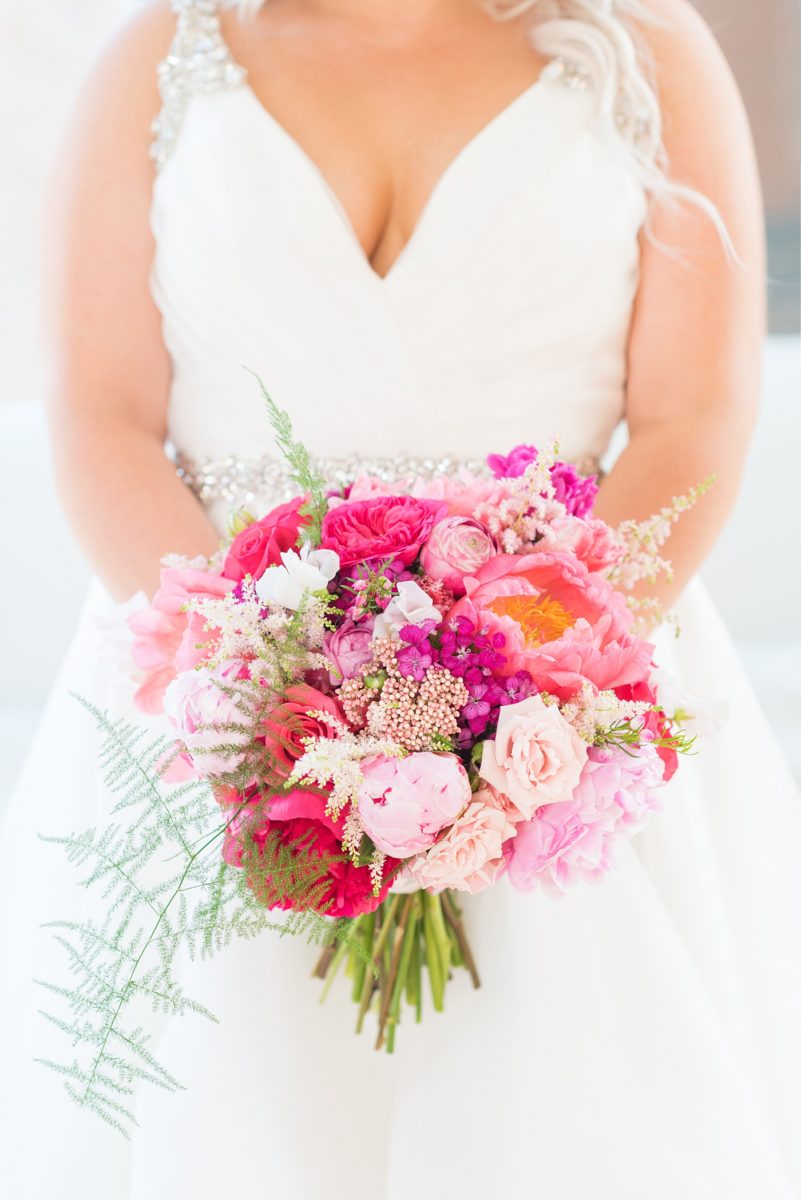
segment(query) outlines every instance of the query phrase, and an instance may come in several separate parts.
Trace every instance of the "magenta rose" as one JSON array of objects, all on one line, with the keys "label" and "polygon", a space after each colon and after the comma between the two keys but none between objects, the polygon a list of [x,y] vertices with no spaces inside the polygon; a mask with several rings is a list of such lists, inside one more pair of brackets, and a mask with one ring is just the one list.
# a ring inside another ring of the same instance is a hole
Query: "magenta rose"
[{"label": "magenta rose", "polygon": [[430,576],[441,581],[457,596],[464,594],[464,576],[475,574],[497,551],[494,541],[481,523],[469,517],[451,516],[436,523],[422,550],[420,560],[423,570]]},{"label": "magenta rose", "polygon": [[[373,895],[373,885],[369,866],[355,866],[342,848],[344,820],[334,821],[325,811],[326,797],[314,792],[295,789],[288,793],[272,797],[262,814],[255,817],[253,804],[231,820],[225,835],[223,857],[228,864],[246,870],[250,884],[258,898],[271,909],[293,910],[298,903],[298,897],[282,893],[280,880],[262,876],[260,860],[269,837],[272,847],[284,848],[296,845],[295,855],[306,859],[311,870],[307,882],[314,891],[314,910],[324,915],[339,918],[352,918],[375,910],[386,897],[397,862],[387,857],[383,867],[383,883],[378,895]],[[231,792],[227,802],[230,807],[243,800]],[[319,877],[315,879],[314,869],[319,863]]]},{"label": "magenta rose", "polygon": [[369,618],[357,624],[348,617],[339,628],[327,634],[323,644],[322,651],[331,664],[329,675],[331,684],[338,685],[358,675],[360,667],[372,660],[372,634],[374,621]]},{"label": "magenta rose", "polygon": [[333,550],[338,554],[342,567],[369,560],[398,559],[405,566],[409,566],[415,559],[439,517],[444,515],[444,508],[441,504],[404,495],[400,496],[379,496],[368,500],[346,503],[329,510],[324,519],[322,527],[322,547]]},{"label": "magenta rose", "polygon": [[259,521],[252,523],[239,533],[230,546],[225,561],[222,574],[226,578],[239,582],[249,575],[255,580],[261,578],[268,566],[280,565],[281,554],[297,545],[301,529],[308,519],[299,512],[307,497],[300,496],[274,509]]},{"label": "magenta rose", "polygon": [[363,762],[364,783],[359,794],[358,807],[364,829],[379,850],[396,858],[407,858],[431,846],[439,832],[454,821],[471,800],[471,786],[466,772],[456,755],[419,752],[397,759],[375,756]]}]

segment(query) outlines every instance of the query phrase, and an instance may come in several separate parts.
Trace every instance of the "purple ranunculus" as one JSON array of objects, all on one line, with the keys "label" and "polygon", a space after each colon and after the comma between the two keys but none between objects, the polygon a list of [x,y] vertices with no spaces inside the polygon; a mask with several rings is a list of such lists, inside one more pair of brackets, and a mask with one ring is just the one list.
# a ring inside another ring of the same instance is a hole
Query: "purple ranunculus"
[{"label": "purple ranunculus", "polygon": [[329,674],[332,683],[336,685],[357,675],[360,667],[372,659],[372,642],[373,618],[366,618],[357,625],[349,617],[337,629],[327,634],[323,644],[323,653],[331,662],[332,668]]}]

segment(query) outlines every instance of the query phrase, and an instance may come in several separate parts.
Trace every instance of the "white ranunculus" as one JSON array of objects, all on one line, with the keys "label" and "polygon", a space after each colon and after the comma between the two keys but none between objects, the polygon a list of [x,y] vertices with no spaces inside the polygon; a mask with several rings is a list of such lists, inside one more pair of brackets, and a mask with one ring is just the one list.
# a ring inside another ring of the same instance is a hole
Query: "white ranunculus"
[{"label": "white ranunculus", "polygon": [[292,550],[281,553],[282,565],[269,567],[255,585],[260,600],[266,605],[275,604],[291,610],[300,609],[305,594],[325,590],[339,569],[340,560],[335,551],[325,549],[313,550],[306,543],[299,552]]},{"label": "white ranunculus", "polygon": [[428,594],[414,581],[408,580],[397,583],[397,595],[389,604],[385,611],[377,616],[374,627],[373,637],[398,640],[400,630],[408,625],[418,625],[429,619],[441,621],[441,614],[432,602]]}]

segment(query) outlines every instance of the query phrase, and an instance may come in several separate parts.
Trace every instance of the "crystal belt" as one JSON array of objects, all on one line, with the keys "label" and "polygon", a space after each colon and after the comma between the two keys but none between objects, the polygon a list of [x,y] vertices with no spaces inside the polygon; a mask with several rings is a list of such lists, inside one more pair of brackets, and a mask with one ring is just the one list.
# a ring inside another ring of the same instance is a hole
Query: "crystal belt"
[{"label": "crystal belt", "polygon": [[[275,503],[288,500],[299,492],[284,461],[270,456],[249,459],[230,455],[225,457],[192,459],[178,452],[175,457],[177,474],[205,505],[223,500],[233,506],[242,506],[255,499],[268,500]],[[451,456],[425,457],[403,454],[381,457],[355,455],[314,458],[311,463],[332,488],[345,487],[364,474],[391,484],[408,478],[429,480],[442,477],[454,477],[463,472],[485,476],[490,472],[484,459],[463,459]],[[581,474],[590,474],[598,472],[598,459],[589,456],[573,464]]]}]

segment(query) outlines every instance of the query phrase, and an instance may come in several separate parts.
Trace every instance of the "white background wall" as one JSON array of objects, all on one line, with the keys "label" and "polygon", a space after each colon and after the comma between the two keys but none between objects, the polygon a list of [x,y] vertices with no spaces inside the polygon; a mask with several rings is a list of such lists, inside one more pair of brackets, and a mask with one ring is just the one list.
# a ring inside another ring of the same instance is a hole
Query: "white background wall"
[{"label": "white background wall", "polygon": [[[0,808],[77,615],[87,573],[59,511],[50,476],[41,404],[46,379],[38,316],[42,203],[52,179],[48,172],[79,82],[97,49],[137,0],[40,0],[30,5],[8,0],[0,13],[0,98],[5,118],[0,133],[4,177],[0,218],[0,330],[3,384],[0,396],[0,511],[5,515],[3,540],[4,578],[0,594],[0,625],[6,636],[0,663]],[[732,522],[704,573],[740,646],[754,682],[797,767],[801,772],[801,739],[797,738],[801,708],[801,502],[801,487],[801,356],[797,338],[772,340],[766,356],[766,382],[762,415],[742,495]]]}]

